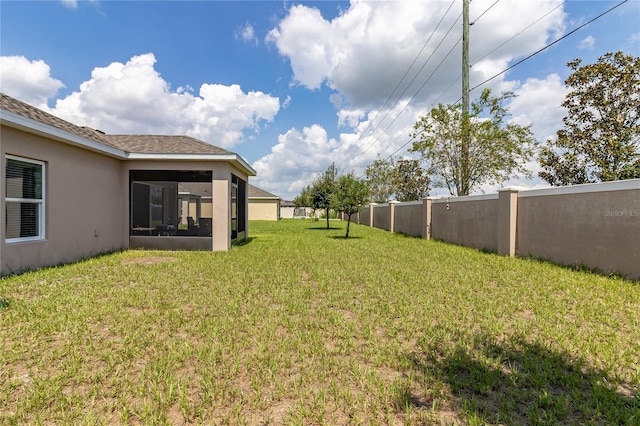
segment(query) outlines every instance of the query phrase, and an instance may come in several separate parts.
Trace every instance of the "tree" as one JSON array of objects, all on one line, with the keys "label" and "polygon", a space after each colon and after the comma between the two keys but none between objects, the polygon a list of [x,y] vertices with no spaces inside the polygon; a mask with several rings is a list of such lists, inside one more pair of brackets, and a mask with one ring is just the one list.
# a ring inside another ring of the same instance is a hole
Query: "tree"
[{"label": "tree", "polygon": [[353,173],[347,175],[343,175],[337,180],[333,197],[334,201],[334,205],[337,210],[346,214],[348,218],[345,238],[348,238],[350,229],[351,216],[356,213],[368,202],[369,196],[369,187],[365,182],[356,178]]},{"label": "tree", "polygon": [[293,203],[298,207],[311,207],[314,209],[313,216],[315,216],[315,208],[312,207],[311,196],[311,186],[307,184],[303,189],[299,195],[294,198]]},{"label": "tree", "polygon": [[392,157],[385,159],[378,159],[371,164],[365,169],[366,181],[370,189],[371,201],[378,203],[386,203],[391,199],[395,199],[399,201],[405,201],[418,200],[427,196],[429,191],[429,186],[430,180],[428,174],[421,168],[418,160],[408,159],[401,159],[396,162]]},{"label": "tree", "polygon": [[311,189],[309,185],[308,185],[303,188],[303,189],[299,195],[294,198],[293,202],[296,206],[297,207],[307,207],[311,206],[310,195],[310,191]]},{"label": "tree", "polygon": [[312,207],[315,209],[324,209],[326,214],[326,226],[329,230],[329,215],[332,205],[333,199],[332,195],[335,190],[338,173],[337,169],[333,163],[324,173],[312,183],[309,194]]},{"label": "tree", "polygon": [[367,183],[370,189],[370,197],[372,202],[379,203],[387,203],[391,198],[394,192],[393,185],[393,170],[394,166],[393,159],[378,159],[364,169]]},{"label": "tree", "polygon": [[402,159],[397,161],[393,169],[393,187],[396,200],[401,201],[411,201],[423,199],[428,196],[429,190],[430,179],[428,175],[420,166],[419,160],[411,159]]},{"label": "tree", "polygon": [[546,145],[541,149],[539,160],[543,170],[538,175],[553,186],[636,178],[640,177],[640,71],[640,58],[618,52],[606,54],[600,57],[597,63],[581,66],[581,59],[576,59],[567,64],[573,72],[565,82],[570,91],[562,104],[567,110],[567,115],[563,118],[564,128],[558,131],[556,140],[547,140]]},{"label": "tree", "polygon": [[502,105],[508,100],[514,97],[514,93],[506,92],[497,97],[491,96],[491,89],[484,89],[480,97],[473,102],[467,119],[469,138],[468,146],[463,144],[463,113],[461,105],[439,105],[431,110],[429,115],[420,117],[414,126],[413,138],[418,138],[409,151],[421,153],[428,174],[433,178],[436,185],[446,187],[452,195],[467,195],[480,185],[501,183],[518,174],[530,175],[524,164],[532,156],[537,143],[529,127],[507,122],[508,110]]}]

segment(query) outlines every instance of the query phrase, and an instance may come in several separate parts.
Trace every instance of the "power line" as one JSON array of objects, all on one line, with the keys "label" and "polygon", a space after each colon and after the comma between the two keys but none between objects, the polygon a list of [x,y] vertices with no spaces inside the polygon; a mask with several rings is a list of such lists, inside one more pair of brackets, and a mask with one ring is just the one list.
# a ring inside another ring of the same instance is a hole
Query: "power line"
[{"label": "power line", "polygon": [[549,11],[532,23],[523,29],[513,36],[508,39],[498,46],[480,58],[475,61],[471,66],[472,67],[479,62],[499,49],[530,28],[539,22],[560,7],[561,7],[565,4],[561,3]]},{"label": "power line", "polygon": [[[579,26],[535,52],[531,54],[470,89],[472,91],[501,75],[521,64],[527,60],[540,53],[578,31],[609,13],[629,0],[622,0],[622,1],[596,16],[587,22]],[[483,59],[537,23],[562,5],[562,3],[554,8],[512,37],[478,60],[474,64]],[[425,82],[418,90],[396,117],[385,129],[385,132],[399,117],[399,116],[408,106],[424,87],[444,61],[450,55],[451,49],[448,53]],[[385,160],[391,158],[415,139],[413,136],[390,155],[385,158]],[[477,21],[481,17],[500,0],[497,0],[475,20]],[[458,78],[439,96],[441,97],[460,79]],[[375,141],[373,141],[367,149],[353,159],[357,159],[369,150]],[[419,136],[424,132],[420,132],[414,136]],[[459,43],[460,39],[453,47],[455,48]],[[456,103],[460,102],[460,98],[455,102]]]},{"label": "power line", "polygon": [[[436,67],[427,79],[405,105],[396,116],[387,126],[384,130],[385,131],[399,118],[401,114],[422,90],[444,62],[450,55],[455,47],[459,44],[461,39],[458,40],[449,51],[442,60]],[[400,96],[404,95],[410,86],[415,80],[442,44],[446,39],[458,22],[462,15],[461,13],[450,27],[447,32],[424,63],[418,72]],[[352,158],[353,161],[358,158],[368,151],[379,138],[375,138],[363,152]],[[381,124],[383,120],[380,120],[372,132],[376,130]],[[346,159],[339,164],[342,164],[350,159]],[[389,110],[383,118],[384,119],[389,114]],[[399,103],[400,97],[397,102]]]},{"label": "power line", "polygon": [[480,19],[485,14],[497,4],[500,0],[496,0],[492,5],[488,7],[485,11],[476,18],[471,24],[472,25]]},{"label": "power line", "polygon": [[[493,49],[489,52],[478,59],[472,64],[471,63],[471,68],[482,60],[513,40],[524,32],[532,27],[557,9],[563,6],[563,3],[561,3],[550,10],[523,29]],[[445,93],[462,78],[459,76],[435,99],[434,103],[438,103],[439,100],[443,97]],[[489,9],[488,9],[479,16],[483,16]],[[459,97],[456,103],[461,99]],[[491,7],[497,3],[496,1]],[[473,22],[477,22],[478,18]]]},{"label": "power line", "polygon": [[[422,90],[453,50],[459,43],[460,38],[456,43],[428,78],[422,85],[415,94],[393,120],[387,126],[384,130],[385,131],[399,118],[401,114]],[[441,41],[413,78],[398,97],[397,103],[413,83],[442,43],[444,41],[460,19],[460,14],[456,20],[449,29]],[[476,18],[474,22],[476,22],[497,4],[501,0],[496,0]],[[422,52],[428,42],[432,37],[435,31],[434,30],[418,55],[402,78],[401,81],[405,78],[411,68],[415,63],[418,57]],[[351,160],[354,160],[365,154],[379,138],[375,138],[365,150]],[[378,128],[389,114],[391,110],[388,110],[375,127],[372,132]],[[453,4],[453,1],[438,24],[438,27],[447,15]],[[350,160],[348,158],[339,163],[341,165]],[[371,126],[371,122],[369,125],[363,134],[367,132]],[[400,84],[399,82],[392,94],[393,95]],[[407,145],[411,140],[404,144],[400,149]],[[395,155],[399,150],[398,148],[391,156]],[[355,144],[356,148],[355,153],[359,147]],[[382,108],[386,105],[386,101]],[[447,90],[455,83],[454,82]]]},{"label": "power line", "polygon": [[[495,78],[499,76],[545,50],[578,31],[604,16],[628,1],[629,0],[623,0],[590,20],[567,33],[558,39],[548,44],[542,48],[488,79],[470,89],[472,91]],[[385,161],[392,157],[414,140],[416,137],[412,137],[397,149],[390,155],[385,158]],[[511,40],[533,25],[538,22],[560,6],[556,7],[514,36],[510,38],[507,42]],[[446,89],[440,97],[454,85],[460,78],[458,78]],[[488,54],[490,54],[507,43],[505,42]],[[422,131],[415,135],[417,137],[421,135],[424,131]],[[455,103],[459,103],[460,99],[459,97]],[[417,92],[421,91],[423,87],[421,87]],[[490,8],[498,2],[496,1]],[[480,60],[487,56],[487,55],[480,59]]]},{"label": "power line", "polygon": [[615,9],[628,1],[629,0],[624,0],[620,2],[594,18],[576,28],[553,42],[548,44],[542,48],[526,57],[486,80],[482,82],[470,89],[472,91],[517,66],[534,56],[538,54],[581,29],[593,22],[609,13]]},{"label": "power line", "polygon": [[[380,109],[383,110],[407,76],[438,29],[450,11],[456,0],[452,0],[452,1],[442,17],[431,33],[429,37],[404,74]],[[373,124],[373,120],[372,120],[352,147],[356,149],[349,148],[343,155],[347,156],[347,153],[351,152],[355,153],[360,147],[357,145],[368,132],[373,133],[390,113],[391,107],[380,119],[375,127],[370,130]],[[429,61],[442,42],[442,40],[426,60],[411,81],[407,85],[394,104],[395,107],[402,97]],[[339,163],[339,167],[350,160],[347,158]],[[443,40],[447,37],[451,30],[451,27],[443,39]]]},{"label": "power line", "polygon": [[[388,130],[391,125],[399,118],[401,114],[409,105],[420,93],[433,76],[451,54],[460,42],[460,38],[452,47],[446,55],[436,67],[424,83],[420,87],[416,92],[416,94],[411,97],[405,106],[400,111],[384,130],[384,131]],[[372,143],[370,143],[368,148],[358,155],[352,159],[354,160],[358,158],[364,154],[373,146],[373,142],[377,141],[379,139],[375,139]]]}]

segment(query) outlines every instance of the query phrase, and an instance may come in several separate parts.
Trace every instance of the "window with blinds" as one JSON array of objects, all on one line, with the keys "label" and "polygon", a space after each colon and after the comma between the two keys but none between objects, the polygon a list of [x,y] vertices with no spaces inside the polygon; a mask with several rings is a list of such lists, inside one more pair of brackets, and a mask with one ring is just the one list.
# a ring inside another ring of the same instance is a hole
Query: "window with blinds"
[{"label": "window with blinds", "polygon": [[14,242],[44,239],[44,163],[12,156],[7,156],[5,166],[6,180],[5,195],[6,199],[5,230],[5,238],[7,242]]}]

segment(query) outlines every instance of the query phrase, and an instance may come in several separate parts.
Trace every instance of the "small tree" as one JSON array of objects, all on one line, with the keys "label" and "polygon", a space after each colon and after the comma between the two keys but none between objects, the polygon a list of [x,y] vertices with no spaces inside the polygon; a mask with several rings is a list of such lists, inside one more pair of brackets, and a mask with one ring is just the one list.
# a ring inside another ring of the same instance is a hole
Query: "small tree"
[{"label": "small tree", "polygon": [[525,163],[533,153],[536,143],[529,126],[522,126],[507,122],[508,111],[502,104],[516,95],[507,91],[498,97],[491,96],[491,89],[485,89],[479,99],[472,103],[468,121],[470,139],[468,145],[463,143],[463,113],[461,105],[441,105],[432,109],[429,115],[422,117],[415,123],[413,137],[418,139],[409,151],[421,153],[426,166],[427,173],[433,177],[436,185],[447,187],[452,195],[467,195],[479,186],[486,183],[492,184],[501,183],[520,173],[529,176],[530,172],[525,168]]},{"label": "small tree", "polygon": [[351,218],[353,214],[358,212],[368,201],[369,197],[369,187],[365,182],[356,178],[352,172],[350,174],[341,176],[336,183],[335,191],[333,195],[335,208],[339,211],[347,215],[348,218],[345,238],[349,237]]},{"label": "small tree", "polygon": [[309,192],[311,204],[314,209],[321,209],[325,210],[326,216],[326,226],[329,230],[329,216],[333,201],[333,197],[332,195],[335,191],[338,174],[337,169],[333,163],[332,163],[326,171],[318,178],[312,184]]},{"label": "small tree", "polygon": [[577,59],[567,64],[573,72],[565,83],[571,90],[562,104],[567,109],[568,115],[563,119],[564,128],[558,131],[556,140],[548,140],[538,159],[543,170],[538,175],[549,183],[554,186],[635,178],[640,177],[640,71],[640,58],[618,52],[605,54],[594,64],[581,66],[581,60]]}]

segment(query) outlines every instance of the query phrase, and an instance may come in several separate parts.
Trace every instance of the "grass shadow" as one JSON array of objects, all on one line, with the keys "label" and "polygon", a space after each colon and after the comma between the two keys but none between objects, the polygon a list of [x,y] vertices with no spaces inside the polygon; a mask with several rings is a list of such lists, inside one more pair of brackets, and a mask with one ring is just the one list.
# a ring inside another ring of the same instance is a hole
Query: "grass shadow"
[{"label": "grass shadow", "polygon": [[349,237],[345,237],[344,235],[334,235],[327,237],[330,238],[338,240],[344,240],[361,239],[364,237],[360,236],[354,236],[350,235]]},{"label": "grass shadow", "polygon": [[245,246],[249,244],[257,238],[255,237],[248,237],[248,238],[235,244],[236,247],[241,247]]},{"label": "grass shadow", "polygon": [[[556,352],[542,345],[517,339],[501,344],[484,335],[476,335],[450,340],[451,333],[437,333],[420,343],[420,350],[404,356],[403,360],[417,379],[426,382],[433,381],[443,384],[452,393],[453,409],[463,418],[482,424],[640,424],[640,394],[629,384],[617,383],[604,372],[587,367],[585,363],[571,359],[568,355]],[[417,408],[426,405],[425,398],[409,386],[407,391],[399,395],[398,407],[412,405]]]},{"label": "grass shadow", "polygon": [[518,255],[519,258],[533,262],[551,265],[576,272],[598,275],[613,279],[623,280],[640,286],[640,278],[635,279],[626,274],[626,275],[615,271],[607,273],[596,267],[590,267],[583,264],[561,264],[537,256],[527,255]]},{"label": "grass shadow", "polygon": [[338,227],[331,227],[331,225],[328,229],[326,226],[323,226],[319,227],[311,227],[306,229],[313,230],[323,230],[327,231],[334,230],[339,230],[344,228]]}]

